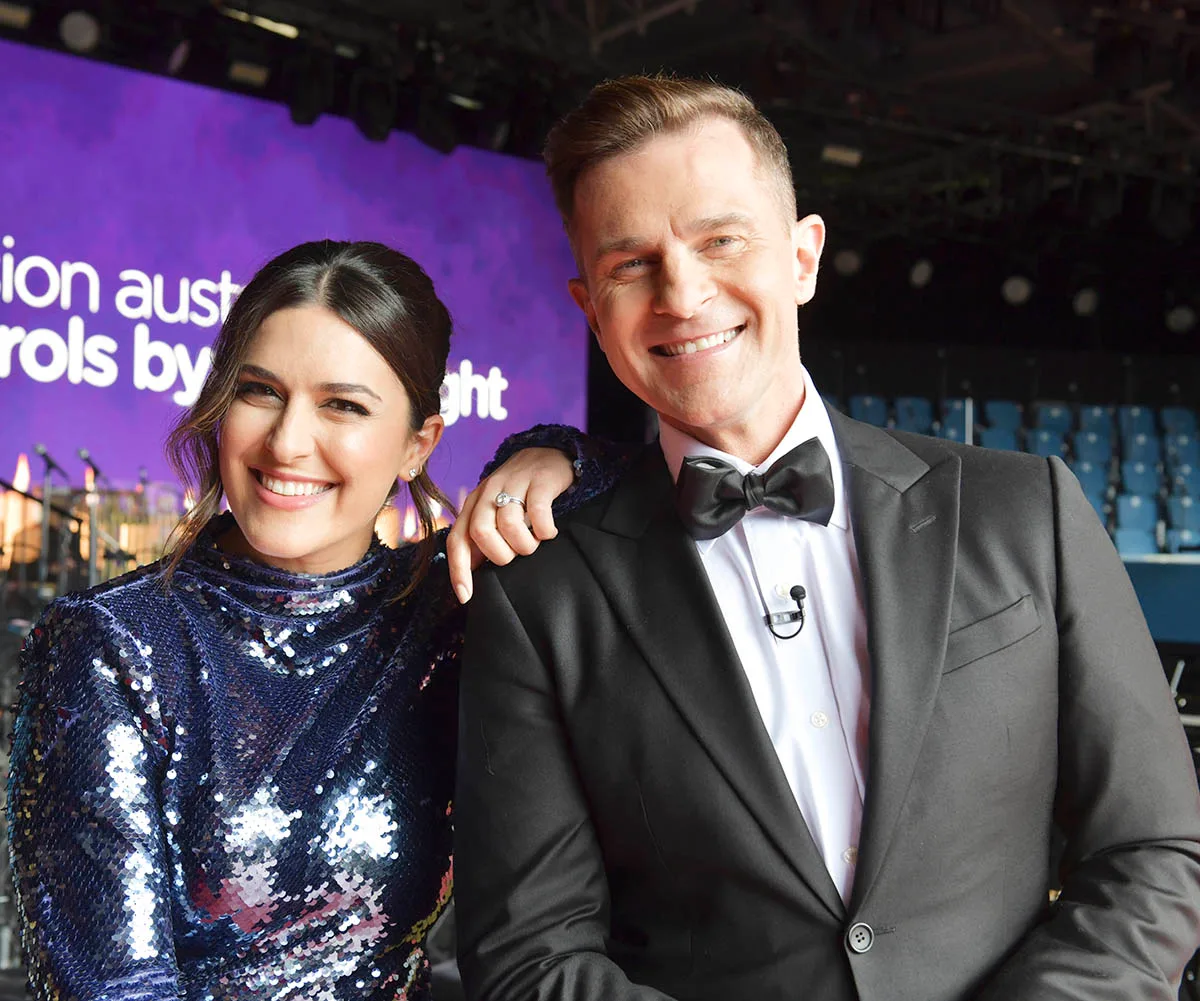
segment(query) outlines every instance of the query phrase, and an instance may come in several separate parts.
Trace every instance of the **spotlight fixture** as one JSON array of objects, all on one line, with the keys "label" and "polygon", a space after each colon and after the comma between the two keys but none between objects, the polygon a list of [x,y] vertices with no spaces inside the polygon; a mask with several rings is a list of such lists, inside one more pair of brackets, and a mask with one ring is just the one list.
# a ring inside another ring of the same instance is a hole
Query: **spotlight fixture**
[{"label": "spotlight fixture", "polygon": [[332,105],[335,86],[335,69],[331,58],[319,53],[311,53],[289,61],[284,68],[285,83],[291,120],[298,125],[311,125]]},{"label": "spotlight fixture", "polygon": [[351,83],[350,104],[350,116],[364,136],[373,141],[382,142],[388,138],[396,119],[398,99],[396,82],[391,75],[380,69],[364,68],[357,71]]},{"label": "spotlight fixture", "polygon": [[849,277],[859,272],[862,266],[862,257],[858,251],[851,249],[841,249],[833,256],[833,265],[837,274],[843,277]]},{"label": "spotlight fixture", "polygon": [[25,5],[0,1],[0,26],[11,29],[22,30],[27,29],[32,18],[32,8]]},{"label": "spotlight fixture", "polygon": [[1033,290],[1033,285],[1031,281],[1022,275],[1014,274],[1005,279],[1001,287],[1002,296],[1007,303],[1014,306],[1024,305],[1029,299]]},{"label": "spotlight fixture", "polygon": [[81,10],[73,10],[64,15],[59,24],[59,35],[62,42],[69,50],[81,54],[92,52],[99,45],[101,34],[100,24],[93,14]]},{"label": "spotlight fixture", "polygon": [[1170,333],[1181,334],[1187,333],[1195,327],[1197,320],[1196,310],[1188,304],[1181,304],[1173,307],[1165,313],[1165,323]]}]

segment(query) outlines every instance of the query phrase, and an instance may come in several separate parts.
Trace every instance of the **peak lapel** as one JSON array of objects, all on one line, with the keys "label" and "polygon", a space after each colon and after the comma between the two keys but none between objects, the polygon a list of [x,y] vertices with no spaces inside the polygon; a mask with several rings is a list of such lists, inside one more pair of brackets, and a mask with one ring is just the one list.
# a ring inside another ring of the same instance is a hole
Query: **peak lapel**
[{"label": "peak lapel", "polygon": [[853,528],[864,588],[872,678],[869,764],[859,860],[850,906],[855,910],[865,902],[890,844],[929,722],[942,672],[950,612],[958,534],[960,460],[952,452],[932,467],[889,435],[830,412],[846,468]]},{"label": "peak lapel", "polygon": [[672,507],[673,485],[658,448],[652,448],[641,465],[625,476],[598,528],[573,523],[570,529],[623,626],[692,732],[785,859],[835,917],[844,916],[844,906],[803,819],[758,712],[757,706],[692,540],[685,533]]}]

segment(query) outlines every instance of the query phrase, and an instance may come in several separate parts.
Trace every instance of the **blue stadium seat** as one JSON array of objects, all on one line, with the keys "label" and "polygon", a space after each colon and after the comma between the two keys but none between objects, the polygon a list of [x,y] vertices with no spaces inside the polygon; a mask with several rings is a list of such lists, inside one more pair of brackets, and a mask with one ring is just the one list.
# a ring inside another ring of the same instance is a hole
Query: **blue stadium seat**
[{"label": "blue stadium seat", "polygon": [[1065,403],[1050,401],[1044,401],[1035,404],[1035,426],[1039,429],[1056,431],[1062,434],[1070,430],[1073,424],[1073,417],[1070,407]]},{"label": "blue stadium seat", "polygon": [[1066,452],[1065,444],[1062,433],[1056,430],[1046,429],[1038,429],[1027,432],[1025,442],[1025,451],[1042,457],[1061,456]]},{"label": "blue stadium seat", "polygon": [[1153,434],[1156,430],[1154,412],[1152,408],[1135,405],[1123,405],[1118,408],[1118,422],[1122,437],[1128,437],[1135,434]]},{"label": "blue stadium seat", "polygon": [[983,413],[986,424],[992,428],[1016,431],[1022,426],[1022,413],[1020,405],[1016,401],[1006,400],[988,400],[983,403]]},{"label": "blue stadium seat", "polygon": [[1097,495],[1103,498],[1108,486],[1108,476],[1107,469],[1099,465],[1084,461],[1077,461],[1071,464],[1071,468],[1079,481],[1084,492],[1090,496]]},{"label": "blue stadium seat", "polygon": [[940,422],[936,433],[940,437],[961,442],[966,440],[966,402],[961,397],[942,400]]},{"label": "blue stadium seat", "polygon": [[1080,408],[1079,417],[1079,426],[1082,431],[1094,431],[1107,434],[1111,436],[1114,422],[1114,410],[1113,406],[1087,405]]},{"label": "blue stadium seat", "polygon": [[1173,495],[1168,498],[1167,505],[1169,527],[1177,529],[1185,529],[1200,533],[1200,500],[1186,495]]},{"label": "blue stadium seat", "polygon": [[1109,507],[1102,492],[1085,491],[1085,496],[1096,512],[1100,520],[1103,524],[1107,525]]},{"label": "blue stadium seat", "polygon": [[1185,434],[1194,435],[1200,428],[1196,412],[1189,408],[1178,406],[1162,408],[1160,415],[1164,431],[1169,434]]},{"label": "blue stadium seat", "polygon": [[1200,466],[1200,439],[1193,434],[1187,433],[1166,434],[1163,441],[1167,457],[1173,466],[1183,465]]},{"label": "blue stadium seat", "polygon": [[1008,450],[1018,450],[1016,430],[1005,427],[993,427],[980,428],[978,443],[984,447]]},{"label": "blue stadium seat", "polygon": [[901,430],[924,434],[928,434],[932,430],[933,418],[933,408],[932,401],[926,397],[908,396],[899,396],[894,401],[896,420],[896,427]]},{"label": "blue stadium seat", "polygon": [[1176,494],[1186,494],[1196,498],[1200,498],[1200,466],[1192,465],[1184,465],[1173,468],[1169,476],[1171,491]]},{"label": "blue stadium seat", "polygon": [[850,416],[854,419],[880,427],[886,427],[888,422],[888,409],[886,400],[880,396],[862,395],[855,395],[850,397]]},{"label": "blue stadium seat", "polygon": [[1156,467],[1148,463],[1126,461],[1121,464],[1121,474],[1124,493],[1148,496],[1156,494],[1159,489],[1159,475]]},{"label": "blue stadium seat", "polygon": [[1094,431],[1076,433],[1073,440],[1073,451],[1077,460],[1100,464],[1106,463],[1111,459],[1113,447],[1111,437],[1106,433]]},{"label": "blue stadium seat", "polygon": [[1160,439],[1154,433],[1136,433],[1126,436],[1123,441],[1122,456],[1123,461],[1140,462],[1151,464],[1158,464],[1162,459]]},{"label": "blue stadium seat", "polygon": [[1179,553],[1185,551],[1200,551],[1200,532],[1184,529],[1170,529],[1166,531],[1167,550],[1171,553]]},{"label": "blue stadium seat", "polygon": [[1141,529],[1128,529],[1118,528],[1114,534],[1114,541],[1119,552],[1123,557],[1129,556],[1155,555],[1159,552],[1154,532]]},{"label": "blue stadium seat", "polygon": [[1117,496],[1117,525],[1121,528],[1153,531],[1157,523],[1157,506],[1155,498],[1150,496],[1123,494]]}]

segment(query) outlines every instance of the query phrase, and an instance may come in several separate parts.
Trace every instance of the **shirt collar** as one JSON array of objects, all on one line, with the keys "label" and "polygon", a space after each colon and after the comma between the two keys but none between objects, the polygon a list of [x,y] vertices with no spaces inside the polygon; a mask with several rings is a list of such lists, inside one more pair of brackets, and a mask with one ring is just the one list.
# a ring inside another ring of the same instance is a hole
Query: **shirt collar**
[{"label": "shirt collar", "polygon": [[794,421],[779,443],[763,463],[755,466],[742,459],[706,445],[665,422],[660,421],[660,444],[672,478],[677,480],[684,458],[703,456],[718,458],[731,464],[743,474],[753,471],[764,472],[779,458],[796,446],[814,437],[818,438],[828,454],[831,466],[834,490],[834,505],[829,524],[844,531],[850,527],[844,487],[844,473],[837,444],[828,414],[811,377],[802,365],[805,388],[804,401]]}]

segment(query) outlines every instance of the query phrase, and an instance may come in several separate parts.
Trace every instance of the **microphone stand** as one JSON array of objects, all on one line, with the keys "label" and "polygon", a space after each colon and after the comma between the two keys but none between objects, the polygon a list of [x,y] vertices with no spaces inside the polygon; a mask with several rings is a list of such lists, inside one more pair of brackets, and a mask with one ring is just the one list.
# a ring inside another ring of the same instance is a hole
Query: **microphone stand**
[{"label": "microphone stand", "polygon": [[92,489],[86,494],[86,505],[88,509],[89,529],[88,576],[88,587],[95,587],[99,582],[99,554],[100,533],[97,521],[97,512],[99,505],[99,496],[97,487],[102,474],[92,458],[88,449],[80,448],[77,453],[80,459],[91,469],[93,476]]},{"label": "microphone stand", "polygon": [[[58,471],[69,484],[69,478],[64,470],[49,454],[44,444],[38,443],[34,448],[35,453],[41,457],[44,465],[43,478],[41,537],[38,566],[38,579],[39,591],[44,592],[48,578],[49,562],[51,500],[53,471]],[[48,597],[43,593],[42,598]]]}]

